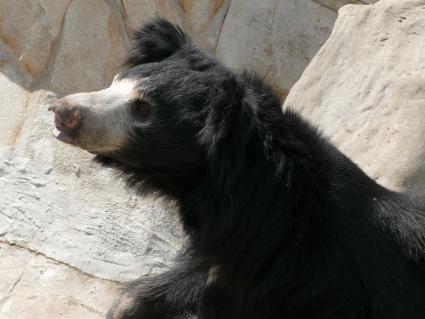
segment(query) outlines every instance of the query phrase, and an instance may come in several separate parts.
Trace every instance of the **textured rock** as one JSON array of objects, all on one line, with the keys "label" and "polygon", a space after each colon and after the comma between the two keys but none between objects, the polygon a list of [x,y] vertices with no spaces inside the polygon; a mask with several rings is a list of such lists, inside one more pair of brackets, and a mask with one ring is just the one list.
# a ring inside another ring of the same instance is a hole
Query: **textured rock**
[{"label": "textured rock", "polygon": [[119,17],[120,13],[113,11],[112,7],[102,0],[74,0],[70,4],[65,16],[64,24],[57,54],[53,63],[49,88],[60,95],[83,90],[87,91],[99,89],[108,86],[123,60],[125,52],[125,27]]},{"label": "textured rock", "polygon": [[261,75],[279,91],[283,93],[290,89],[302,73],[308,63],[329,35],[336,17],[335,12],[309,0],[265,0],[261,1],[251,0],[233,0],[222,29],[216,52],[218,57],[227,65],[236,69],[249,69],[257,71]]},{"label": "textured rock", "polygon": [[220,34],[221,28],[227,13],[231,0],[199,0],[195,1],[191,0],[169,1],[167,0],[155,1],[123,0],[123,5],[127,18],[129,29],[133,31],[140,26],[140,21],[159,16],[166,18],[183,27],[186,31],[190,33],[194,41],[202,48],[209,52],[214,52]]},{"label": "textured rock", "polygon": [[[19,136],[24,120],[24,113],[29,93],[20,84],[19,86],[20,79],[14,67],[10,64],[6,64],[0,67],[1,72],[0,75],[0,96],[2,100],[0,110],[0,145],[7,145],[12,148],[13,148],[17,138]],[[0,47],[0,55],[1,53],[1,45]]]},{"label": "textured rock", "polygon": [[[0,107],[0,115],[4,117],[1,125],[12,138],[0,142],[0,242],[17,245],[31,251],[32,254],[41,254],[48,259],[37,259],[37,266],[33,265],[33,258],[26,259],[21,263],[20,251],[13,247],[7,250],[7,258],[3,258],[0,248],[0,292],[3,284],[7,286],[8,293],[0,298],[0,318],[102,318],[116,294],[115,290],[109,289],[100,278],[116,281],[126,281],[164,270],[172,261],[183,241],[182,231],[173,207],[164,205],[157,199],[143,198],[129,190],[111,170],[100,168],[92,160],[92,155],[70,147],[52,138],[52,116],[46,107],[56,99],[54,94],[41,90],[30,94],[3,74],[0,78],[8,81],[0,89],[4,89],[6,98],[11,93],[16,93],[15,100],[11,97],[7,101],[20,108],[15,111],[5,104]],[[17,274],[21,272],[21,264],[29,262],[31,266],[25,267],[25,286],[20,289],[11,289]],[[89,276],[80,278],[73,274],[73,268]],[[16,118],[18,123],[14,129],[9,129],[9,121]],[[27,97],[23,108],[17,98],[21,95]],[[50,265],[49,258],[63,265],[59,267]],[[39,278],[44,271],[48,271],[48,276]],[[89,291],[93,291],[91,296],[84,295]]]},{"label": "textured rock", "polygon": [[[69,264],[87,273],[111,280],[127,281],[152,272],[157,272],[165,268],[181,245],[182,235],[176,215],[162,209],[158,200],[143,198],[127,189],[111,170],[100,168],[92,160],[92,155],[75,148],[70,147],[51,138],[51,115],[46,106],[55,98],[45,96],[44,92],[39,92],[39,97],[31,100],[28,107],[33,109],[31,118],[26,121],[14,152],[4,149],[0,156],[0,189],[8,189],[0,194],[0,237],[10,243],[15,243]],[[25,157],[17,156],[21,152]]]},{"label": "textured rock", "polygon": [[215,53],[232,67],[247,67],[261,73],[282,93],[287,92],[298,78],[308,62],[317,51],[328,35],[336,16],[334,12],[309,0],[266,0],[261,2],[234,0],[205,0],[195,1],[189,0],[159,1],[135,0],[94,0],[90,1],[78,0],[25,0],[20,1],[6,0],[0,2],[0,41],[14,55],[9,60],[18,66],[26,75],[26,86],[49,89],[61,95],[83,90],[97,89],[107,85],[118,70],[129,42],[128,35],[144,22],[156,16],[165,17],[178,24],[191,34],[195,42],[208,52]]},{"label": "textured rock", "polygon": [[220,36],[224,20],[227,16],[231,0],[206,0],[200,1],[187,0],[183,1],[179,1],[186,23],[186,28],[196,42],[204,49],[209,52],[214,53]]},{"label": "textured rock", "polygon": [[[115,192],[117,187],[106,187],[105,195],[95,198],[82,191],[90,189],[86,186],[81,188],[78,194],[63,190],[63,186],[56,182],[50,172],[41,173],[31,169],[29,160],[13,157],[0,162],[0,188],[8,191],[0,193],[0,236],[6,242],[20,245],[66,263],[83,271],[101,278],[123,281],[135,279],[142,275],[163,270],[169,264],[181,244],[178,240],[179,226],[176,220],[164,214],[153,201],[146,200],[142,201],[139,197],[121,193],[120,199],[130,201],[125,205],[112,200],[117,194],[108,197],[109,192]],[[96,182],[104,181],[108,185],[113,185],[114,181],[98,177]]]},{"label": "textured rock", "polygon": [[396,189],[410,189],[421,193],[425,184],[425,91],[424,81],[425,61],[423,55],[425,48],[425,0],[382,0],[376,4],[369,6],[346,6],[341,9],[332,35],[310,64],[301,78],[291,91],[285,103],[286,107],[292,106],[314,121],[324,132],[334,142],[372,177],[387,186]]},{"label": "textured rock", "polygon": [[10,0],[2,0],[0,3],[0,39],[14,52],[22,67],[33,76],[38,76],[47,64],[54,41],[58,35],[65,10],[70,0],[24,0],[20,1]]},{"label": "textured rock", "polygon": [[141,25],[142,21],[146,21],[153,18],[157,16],[161,16],[170,20],[175,23],[181,24],[182,20],[178,13],[177,14],[178,5],[176,1],[166,1],[162,0],[158,1],[142,0],[123,0],[121,1],[127,26],[130,33],[134,32]]},{"label": "textured rock", "polygon": [[190,33],[194,41],[207,52],[214,53],[229,66],[238,69],[247,68],[262,74],[283,96],[289,90],[299,77],[308,63],[329,35],[336,17],[336,13],[310,0],[265,0],[260,2],[253,0],[205,0],[153,1],[123,0],[123,6],[130,32],[140,25],[141,20],[149,19],[157,15],[167,18],[183,27],[186,31]]},{"label": "textured rock", "polygon": [[313,0],[331,9],[336,11],[343,6],[349,4],[353,3],[362,4],[372,4],[377,2],[379,0]]},{"label": "textured rock", "polygon": [[[108,85],[119,67],[133,31],[144,22],[158,14],[179,24],[193,36],[195,42],[210,53],[216,53],[226,64],[235,69],[246,68],[257,71],[283,95],[295,82],[328,35],[336,17],[336,13],[311,0],[155,0],[1,0],[0,5],[0,243],[0,318],[101,318],[115,294],[114,283],[165,269],[184,240],[174,207],[151,198],[142,198],[127,189],[112,170],[101,168],[91,160],[93,156],[52,139],[52,116],[46,109],[58,96],[74,92],[98,89]],[[389,185],[423,185],[423,168],[420,164],[423,128],[422,100],[425,96],[420,83],[424,67],[420,57],[423,50],[423,1],[407,0],[403,2],[383,0],[381,4],[369,9],[365,7],[349,7],[343,11],[333,36],[292,92],[289,99],[324,128],[326,133],[375,177]],[[403,159],[396,158],[402,152]]]},{"label": "textured rock", "polygon": [[92,319],[99,319],[104,318],[105,309],[112,303],[116,292],[116,284],[88,276],[79,271],[40,255],[36,255],[24,249],[18,249],[0,242],[0,271],[2,275],[0,281],[0,318],[5,319],[43,319],[50,318],[73,319],[77,318]]}]

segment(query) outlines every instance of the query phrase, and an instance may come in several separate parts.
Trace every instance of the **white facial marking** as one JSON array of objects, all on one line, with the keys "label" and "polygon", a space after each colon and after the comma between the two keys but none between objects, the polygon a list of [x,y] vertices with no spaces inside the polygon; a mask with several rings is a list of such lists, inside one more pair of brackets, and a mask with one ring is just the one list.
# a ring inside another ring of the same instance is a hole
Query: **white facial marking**
[{"label": "white facial marking", "polygon": [[116,80],[116,76],[110,87],[99,91],[88,92],[73,94],[66,97],[66,100],[71,104],[85,106],[96,107],[103,102],[103,107],[110,107],[117,104],[113,102],[122,101],[120,102],[129,101],[134,98],[137,93],[135,89],[138,82],[135,80],[130,79],[126,79]]},{"label": "white facial marking", "polygon": [[120,74],[121,73],[117,73],[114,77],[112,82],[116,81]]},{"label": "white facial marking", "polygon": [[142,97],[139,92],[140,88],[140,82],[146,79],[128,79],[130,78],[119,79],[115,76],[111,86],[103,90],[91,92],[73,94],[64,98],[70,104],[84,109],[83,116],[83,126],[81,130],[81,138],[80,143],[82,147],[88,150],[99,152],[109,152],[120,149],[126,143],[130,134],[134,120],[131,117],[131,112],[129,112],[129,103]]},{"label": "white facial marking", "polygon": [[134,98],[135,88],[137,84],[137,81],[130,79],[126,79],[116,80],[114,77],[114,80],[109,88],[99,91],[96,93],[106,96],[112,97],[129,101],[133,98]]}]

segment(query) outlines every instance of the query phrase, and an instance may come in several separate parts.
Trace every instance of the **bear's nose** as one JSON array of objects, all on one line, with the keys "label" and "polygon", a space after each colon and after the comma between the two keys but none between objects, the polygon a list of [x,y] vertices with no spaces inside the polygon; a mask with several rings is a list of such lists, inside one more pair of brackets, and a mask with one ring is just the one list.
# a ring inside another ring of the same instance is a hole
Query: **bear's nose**
[{"label": "bear's nose", "polygon": [[58,100],[56,103],[49,107],[49,111],[53,111],[55,114],[55,124],[58,130],[63,132],[70,133],[77,128],[81,121],[81,116],[79,111],[77,107],[70,105],[66,101],[62,100]]}]

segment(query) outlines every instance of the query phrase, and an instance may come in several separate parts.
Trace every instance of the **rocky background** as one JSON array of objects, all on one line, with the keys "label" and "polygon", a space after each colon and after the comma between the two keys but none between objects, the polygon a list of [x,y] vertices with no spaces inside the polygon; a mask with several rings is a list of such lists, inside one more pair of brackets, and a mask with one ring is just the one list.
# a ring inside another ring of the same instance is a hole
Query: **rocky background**
[{"label": "rocky background", "polygon": [[391,189],[412,191],[419,197],[425,184],[425,57],[425,0],[382,0],[375,4],[373,0],[114,0],[0,0],[0,319],[101,318],[113,300],[118,283],[165,269],[184,240],[172,203],[150,198],[141,198],[126,188],[113,172],[97,166],[90,155],[58,142],[52,136],[52,116],[46,109],[56,98],[73,92],[95,90],[109,85],[121,62],[129,45],[132,32],[143,22],[156,15],[168,18],[182,26],[205,51],[215,55],[234,70],[248,68],[261,74],[284,99],[289,91],[284,107],[296,108],[310,119],[334,142],[372,177]]}]

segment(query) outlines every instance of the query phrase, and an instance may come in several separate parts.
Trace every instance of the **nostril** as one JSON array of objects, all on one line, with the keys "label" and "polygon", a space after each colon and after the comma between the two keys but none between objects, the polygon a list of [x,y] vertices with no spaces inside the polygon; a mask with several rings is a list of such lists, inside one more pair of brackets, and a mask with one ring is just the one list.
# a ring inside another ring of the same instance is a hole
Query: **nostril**
[{"label": "nostril", "polygon": [[54,109],[56,119],[56,123],[60,128],[69,130],[73,129],[80,123],[81,117],[79,110],[77,109],[78,108],[61,105],[56,105]]},{"label": "nostril", "polygon": [[66,101],[65,101],[61,99],[59,100],[58,100],[52,105],[48,107],[48,111],[51,111],[56,112],[56,109],[59,108],[65,107],[69,107],[69,106]]},{"label": "nostril", "polygon": [[61,107],[58,107],[56,110],[56,112],[62,121],[67,122],[71,120],[70,115],[69,109]]}]

